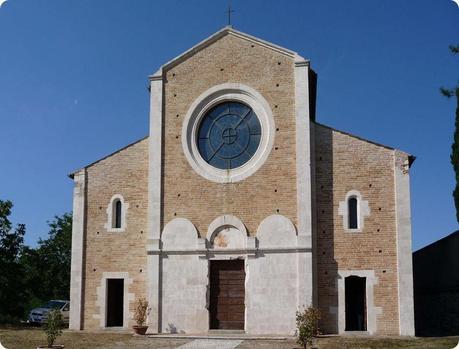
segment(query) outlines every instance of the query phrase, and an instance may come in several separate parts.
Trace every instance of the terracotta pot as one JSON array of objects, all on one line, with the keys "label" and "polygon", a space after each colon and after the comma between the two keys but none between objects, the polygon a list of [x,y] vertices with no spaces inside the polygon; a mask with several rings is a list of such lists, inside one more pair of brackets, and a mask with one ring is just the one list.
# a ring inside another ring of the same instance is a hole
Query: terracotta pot
[{"label": "terracotta pot", "polygon": [[133,329],[135,333],[136,334],[141,335],[145,335],[148,328],[148,326],[139,326],[135,325],[134,327],[133,325]]}]

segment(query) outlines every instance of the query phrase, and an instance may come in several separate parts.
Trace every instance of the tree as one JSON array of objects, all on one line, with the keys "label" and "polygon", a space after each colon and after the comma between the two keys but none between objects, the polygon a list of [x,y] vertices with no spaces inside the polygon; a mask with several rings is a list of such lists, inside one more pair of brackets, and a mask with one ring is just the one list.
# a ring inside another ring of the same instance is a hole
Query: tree
[{"label": "tree", "polygon": [[22,317],[24,310],[24,303],[26,299],[26,293],[24,289],[24,282],[23,278],[24,272],[23,266],[20,262],[21,253],[24,246],[23,242],[26,229],[24,224],[19,224],[13,229],[12,224],[9,219],[13,205],[11,201],[4,201],[0,200],[0,292],[0,321],[14,321]]},{"label": "tree", "polygon": [[[64,325],[63,320],[62,314],[59,310],[55,309],[48,313],[47,318],[47,322],[43,325],[43,331],[45,332],[47,339],[47,348],[53,348],[54,343],[57,338],[63,334],[62,329]],[[41,348],[43,347],[38,347]]]},{"label": "tree", "polygon": [[66,213],[60,216],[55,216],[51,222],[47,222],[50,228],[47,239],[39,239],[37,248],[32,248],[24,246],[21,253],[20,260],[23,270],[23,276],[24,290],[26,301],[24,304],[25,311],[23,315],[25,317],[30,310],[52,299],[69,299],[70,278],[71,246],[72,214]]},{"label": "tree", "polygon": [[24,285],[27,301],[25,305],[26,314],[32,309],[41,306],[44,302],[48,300],[45,291],[41,286],[43,277],[42,273],[43,267],[41,264],[40,257],[38,250],[27,246],[24,246],[20,259],[20,262],[23,267],[24,273]]},{"label": "tree", "polygon": [[38,243],[39,247],[37,248],[38,258],[40,262],[40,274],[42,293],[40,296],[43,300],[56,299],[69,299],[70,279],[71,255],[72,214],[66,213],[61,216],[55,216],[53,221],[48,222],[50,229],[48,238],[44,240],[40,239]]},{"label": "tree", "polygon": [[313,339],[319,335],[320,333],[318,325],[321,317],[320,311],[312,306],[310,306],[300,311],[299,309],[296,313],[297,339],[297,343],[303,346],[304,349],[307,349],[307,345],[312,345]]},{"label": "tree", "polygon": [[13,205],[11,201],[0,201],[0,322],[14,322],[25,318],[29,310],[51,299],[69,299],[70,277],[72,216],[69,212],[56,217],[48,224],[50,228],[47,239],[40,239],[37,248],[31,248],[24,245],[25,225],[19,223],[15,229],[9,219]]},{"label": "tree", "polygon": [[[456,181],[456,185],[453,194],[456,210],[456,218],[459,223],[459,82],[456,86],[450,89],[442,88],[440,90],[443,95],[449,98],[456,96],[456,114],[455,123],[454,140],[452,146],[451,163],[455,172]],[[453,54],[459,54],[459,45],[455,46],[451,45],[449,48]]]}]

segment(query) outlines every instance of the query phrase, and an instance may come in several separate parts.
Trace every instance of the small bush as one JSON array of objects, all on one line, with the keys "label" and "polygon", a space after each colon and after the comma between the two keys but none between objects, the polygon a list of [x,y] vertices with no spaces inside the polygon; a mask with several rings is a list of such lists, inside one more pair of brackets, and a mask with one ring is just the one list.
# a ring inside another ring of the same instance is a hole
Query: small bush
[{"label": "small bush", "polygon": [[148,306],[149,306],[148,301],[144,298],[139,298],[136,302],[135,312],[134,315],[134,319],[136,322],[138,326],[143,326],[145,323],[150,310]]},{"label": "small bush", "polygon": [[46,318],[47,322],[43,325],[43,329],[46,335],[48,347],[52,347],[55,341],[58,336],[62,335],[63,320],[61,312],[58,310],[53,310],[48,313]]},{"label": "small bush", "polygon": [[312,306],[310,306],[301,311],[297,311],[296,313],[297,339],[297,343],[301,345],[306,349],[308,345],[312,345],[313,338],[317,337],[320,334],[318,324],[321,316],[320,311]]}]

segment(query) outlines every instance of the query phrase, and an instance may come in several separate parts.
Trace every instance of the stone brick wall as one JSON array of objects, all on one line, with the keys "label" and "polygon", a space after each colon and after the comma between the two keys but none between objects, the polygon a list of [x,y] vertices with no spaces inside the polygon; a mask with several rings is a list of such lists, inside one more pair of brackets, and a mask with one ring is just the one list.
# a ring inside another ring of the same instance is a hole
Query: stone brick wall
[{"label": "stone brick wall", "polygon": [[[194,224],[201,237],[205,237],[209,224],[216,218],[225,214],[237,216],[245,225],[249,234],[254,236],[261,221],[272,214],[278,213],[288,218],[296,225],[298,221],[297,212],[295,136],[295,88],[293,59],[266,47],[231,35],[227,35],[165,72],[162,171],[162,227],[176,217],[186,218]],[[393,334],[399,333],[395,197],[394,188],[394,150],[374,144],[318,124],[314,124],[315,150],[314,154],[317,202],[313,206],[317,218],[316,241],[318,305],[322,312],[322,332],[337,333],[337,317],[330,310],[338,305],[337,270],[374,270],[378,282],[374,287],[374,306],[383,309],[377,317],[377,334]],[[146,296],[146,251],[148,216],[148,139],[144,139],[94,164],[87,167],[87,199],[84,248],[84,316],[83,329],[95,329],[100,327],[100,308],[97,304],[97,292],[104,272],[128,272],[133,282],[127,291],[137,297]],[[211,87],[224,83],[242,83],[258,91],[268,102],[272,110],[276,128],[274,145],[268,158],[261,168],[249,178],[237,183],[220,184],[204,179],[191,168],[183,152],[181,138],[183,121],[190,106],[200,95]],[[355,233],[345,232],[342,216],[338,214],[339,204],[350,190],[357,190],[368,203],[371,211],[365,219],[363,232]],[[107,207],[113,194],[121,194],[129,205],[126,232],[109,234],[104,226],[107,221]],[[134,302],[130,302],[130,312],[134,311]]]},{"label": "stone brick wall", "polygon": [[[216,218],[224,214],[232,214],[241,219],[246,226],[250,235],[254,235],[259,224],[266,217],[277,212],[296,222],[295,126],[294,107],[294,59],[260,45],[231,35],[227,35],[201,51],[167,71],[164,92],[165,103],[164,132],[164,147],[163,226],[176,216],[189,219],[196,227],[201,237],[206,235],[209,224]],[[210,87],[228,82],[244,84],[257,90],[268,102],[273,112],[277,130],[273,148],[266,162],[255,174],[240,182],[229,184],[218,184],[204,179],[193,170],[186,159],[182,149],[181,136],[183,120],[192,102]]]},{"label": "stone brick wall", "polygon": [[[83,310],[84,314],[83,329],[96,329],[100,327],[100,320],[92,315],[100,314],[100,307],[96,305],[97,297],[97,287],[101,286],[102,273],[107,272],[128,272],[133,282],[129,287],[128,293],[134,293],[135,297],[146,297],[146,254],[145,249],[147,233],[148,179],[148,139],[144,139],[123,149],[92,165],[87,168],[87,206],[86,237],[84,243],[85,252],[84,257],[85,264],[84,275],[84,305]],[[107,214],[106,210],[111,198],[115,194],[121,194],[129,205],[126,218],[127,222],[126,232],[108,233],[104,225],[107,221]],[[134,302],[130,302],[130,312],[134,312]]]},{"label": "stone brick wall", "polygon": [[[338,305],[337,280],[337,270],[374,270],[378,282],[374,287],[374,306],[382,308],[382,314],[377,316],[376,325],[378,334],[399,334],[396,229],[394,179],[394,150],[371,143],[315,123],[316,194],[317,198],[316,214],[317,218],[317,286],[319,307],[322,313],[322,331],[326,333],[337,333],[337,316],[329,310]],[[356,190],[360,192],[363,200],[367,200],[371,211],[369,216],[365,218],[363,232],[351,233],[344,230],[342,216],[338,214],[339,202],[345,200],[346,192]]]}]

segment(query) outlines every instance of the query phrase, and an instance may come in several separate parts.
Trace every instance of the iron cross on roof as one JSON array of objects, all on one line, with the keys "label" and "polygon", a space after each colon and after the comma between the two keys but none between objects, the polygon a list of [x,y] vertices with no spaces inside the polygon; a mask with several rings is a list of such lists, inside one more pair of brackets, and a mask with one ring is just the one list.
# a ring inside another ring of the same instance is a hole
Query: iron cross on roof
[{"label": "iron cross on roof", "polygon": [[226,12],[228,15],[228,26],[231,26],[231,13],[235,12],[231,7],[231,1],[229,1],[228,4],[228,10]]}]

